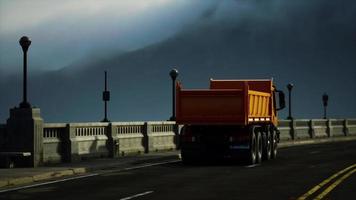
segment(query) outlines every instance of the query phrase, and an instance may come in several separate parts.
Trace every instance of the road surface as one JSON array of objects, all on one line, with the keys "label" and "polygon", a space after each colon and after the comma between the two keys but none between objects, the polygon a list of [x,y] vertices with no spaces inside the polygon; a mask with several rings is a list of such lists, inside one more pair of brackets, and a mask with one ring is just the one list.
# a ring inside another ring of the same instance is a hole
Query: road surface
[{"label": "road surface", "polygon": [[[262,165],[246,166],[234,163],[219,163],[194,166],[185,166],[179,161],[158,165],[126,170],[114,170],[101,171],[89,177],[74,179],[10,192],[0,193],[0,199],[9,200],[15,199],[58,200],[84,199],[89,200],[93,199],[110,200],[127,200],[131,199],[144,200],[154,200],[217,199],[281,199],[285,200],[300,199],[314,199],[319,196],[323,199],[356,199],[356,161],[356,141],[351,141],[284,148],[279,150],[278,159],[262,163]],[[319,189],[318,184],[322,185]]]}]

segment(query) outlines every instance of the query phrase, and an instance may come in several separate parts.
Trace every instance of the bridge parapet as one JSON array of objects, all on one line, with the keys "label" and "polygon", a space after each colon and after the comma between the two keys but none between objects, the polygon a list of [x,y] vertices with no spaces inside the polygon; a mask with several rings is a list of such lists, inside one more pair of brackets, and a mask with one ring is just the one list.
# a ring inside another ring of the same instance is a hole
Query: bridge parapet
[{"label": "bridge parapet", "polygon": [[341,136],[356,135],[356,119],[297,119],[295,120],[280,120],[279,122],[280,138],[282,141],[295,140],[314,138],[337,137]]},{"label": "bridge parapet", "polygon": [[[42,160],[42,164],[79,161],[91,158],[104,157],[112,157],[125,156],[131,154],[139,154],[160,151],[164,151],[177,149],[179,145],[179,130],[181,127],[170,121],[150,121],[148,122],[118,122],[106,123],[102,122],[88,123],[45,123],[43,126],[43,152],[40,152]],[[314,138],[340,137],[352,135],[356,135],[356,119],[297,119],[293,120],[279,120],[280,140],[283,141],[306,140]],[[6,146],[7,125],[0,125],[0,148]]]},{"label": "bridge parapet", "polygon": [[145,123],[143,122],[114,122],[116,123],[111,123],[111,130],[112,134],[111,138],[112,148],[112,156],[124,156],[130,154],[140,154],[145,152],[146,148],[146,143],[144,135],[145,135]]},{"label": "bridge parapet", "polygon": [[356,135],[356,119],[346,119],[344,123],[344,127],[345,129],[344,131],[348,133],[350,135]]},{"label": "bridge parapet", "polygon": [[147,137],[149,142],[148,145],[148,151],[157,151],[172,150],[177,148],[178,140],[178,128],[175,122],[163,121],[165,122],[148,122],[146,123],[147,129]]},{"label": "bridge parapet", "polygon": [[64,141],[65,136],[67,128],[67,124],[63,123],[46,123],[44,124],[43,137],[43,162],[46,163],[56,163],[60,162],[64,159],[63,154],[65,150]]}]

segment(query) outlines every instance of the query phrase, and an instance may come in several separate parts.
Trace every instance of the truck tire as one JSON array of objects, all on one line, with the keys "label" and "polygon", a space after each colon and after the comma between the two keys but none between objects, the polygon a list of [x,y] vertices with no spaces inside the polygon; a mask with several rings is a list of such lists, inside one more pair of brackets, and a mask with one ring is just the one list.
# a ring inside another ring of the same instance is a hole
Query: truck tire
[{"label": "truck tire", "polygon": [[251,127],[250,131],[250,135],[249,148],[247,154],[247,160],[248,164],[252,165],[256,163],[257,151],[257,140],[256,135],[255,133],[256,129],[255,127]]},{"label": "truck tire", "polygon": [[263,154],[263,160],[269,160],[271,159],[272,149],[272,144],[271,133],[270,131],[266,131],[265,133],[265,137],[263,143],[264,143]]},{"label": "truck tire", "polygon": [[274,159],[277,157],[278,141],[278,137],[276,131],[273,129],[271,129],[271,139],[272,149],[271,158]]},{"label": "truck tire", "polygon": [[256,154],[256,163],[261,163],[262,161],[262,156],[263,146],[262,133],[259,131],[255,133],[256,135],[256,147],[257,145],[256,151],[257,149]]}]

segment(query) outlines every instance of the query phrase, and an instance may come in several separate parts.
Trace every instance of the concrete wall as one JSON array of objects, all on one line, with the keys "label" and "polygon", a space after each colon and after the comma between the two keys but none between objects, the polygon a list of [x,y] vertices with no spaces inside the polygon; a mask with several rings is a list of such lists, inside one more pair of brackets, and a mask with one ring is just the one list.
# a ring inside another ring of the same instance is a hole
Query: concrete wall
[{"label": "concrete wall", "polygon": [[177,125],[173,122],[124,122],[102,123],[72,123],[66,124],[48,123],[44,125],[43,135],[44,139],[43,162],[47,163],[70,162],[83,160],[91,158],[124,156],[126,155],[146,153],[154,151],[162,151],[173,150],[177,148]]},{"label": "concrete wall", "polygon": [[350,135],[356,135],[356,119],[347,119],[346,121],[345,119],[346,128],[346,132]]},{"label": "concrete wall", "polygon": [[[150,122],[126,122],[100,123],[45,123],[43,129],[43,148],[42,159],[44,164],[52,163],[69,162],[84,160],[89,158],[114,157],[153,152],[173,150],[178,148],[179,131],[180,127],[173,122],[161,121],[154,121]],[[356,135],[356,119],[298,119],[294,120],[279,120],[280,141],[305,140],[312,138],[341,137],[352,135]],[[0,148],[5,142],[6,125],[0,125]]]},{"label": "concrete wall", "polygon": [[62,162],[64,158],[63,155],[65,151],[64,150],[65,147],[63,142],[65,134],[67,127],[67,125],[63,123],[62,124],[58,123],[54,124],[55,123],[46,123],[48,124],[44,124],[43,139],[43,161],[46,163],[57,163]]},{"label": "concrete wall", "polygon": [[280,139],[283,141],[294,140],[300,140],[312,138],[340,137],[345,136],[352,135],[356,135],[356,119],[298,119],[294,120],[279,120]]}]

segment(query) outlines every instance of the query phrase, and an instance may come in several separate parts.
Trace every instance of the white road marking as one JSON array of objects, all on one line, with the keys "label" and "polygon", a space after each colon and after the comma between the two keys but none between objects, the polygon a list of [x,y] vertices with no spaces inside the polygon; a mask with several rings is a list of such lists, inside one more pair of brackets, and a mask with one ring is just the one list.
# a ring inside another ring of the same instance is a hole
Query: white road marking
[{"label": "white road marking", "polygon": [[128,200],[138,197],[153,193],[155,191],[149,191],[145,192],[134,195],[127,197],[119,199],[121,200]]},{"label": "white road marking", "polygon": [[245,168],[253,168],[261,165],[259,164],[255,164],[251,165],[245,166]]},{"label": "white road marking", "polygon": [[120,170],[118,171],[122,171],[133,170],[143,168],[154,166],[166,164],[172,163],[181,162],[180,160],[172,160],[174,161],[170,161],[155,163],[150,163],[139,166],[132,167],[126,168],[122,169],[124,170]]},{"label": "white road marking", "polygon": [[322,152],[320,151],[314,151],[310,152],[310,154],[317,154]]},{"label": "white road marking", "polygon": [[9,189],[4,190],[0,190],[0,193],[10,192],[13,191],[25,189],[41,186],[46,185],[62,182],[68,181],[72,180],[85,178],[100,175],[95,173],[94,174],[90,174],[81,176],[73,177],[60,180],[51,181],[47,182],[41,183],[25,186],[17,187]]},{"label": "white road marking", "polygon": [[145,164],[140,166],[132,167],[116,170],[111,171],[106,173],[105,172],[101,173],[96,173],[85,175],[68,178],[59,180],[52,181],[41,183],[25,186],[18,187],[2,190],[0,190],[0,193],[2,193],[14,191],[31,188],[40,186],[52,184],[62,182],[78,179],[101,175],[109,173],[116,172],[126,171],[138,169],[143,168],[160,165],[178,162],[180,162],[180,160],[175,160],[171,161],[167,161],[165,162],[153,163]]}]

